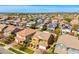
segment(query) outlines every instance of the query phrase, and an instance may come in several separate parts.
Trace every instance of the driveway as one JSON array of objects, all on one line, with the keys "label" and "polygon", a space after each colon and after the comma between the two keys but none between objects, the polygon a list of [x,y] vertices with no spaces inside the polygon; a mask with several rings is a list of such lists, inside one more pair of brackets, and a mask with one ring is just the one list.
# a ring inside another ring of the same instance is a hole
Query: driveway
[{"label": "driveway", "polygon": [[0,54],[13,54],[13,53],[1,47],[0,48]]}]

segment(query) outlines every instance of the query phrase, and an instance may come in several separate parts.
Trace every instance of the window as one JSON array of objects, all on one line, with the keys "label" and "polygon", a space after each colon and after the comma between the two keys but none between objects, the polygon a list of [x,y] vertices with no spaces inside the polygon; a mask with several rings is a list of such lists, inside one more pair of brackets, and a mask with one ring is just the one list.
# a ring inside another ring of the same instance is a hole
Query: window
[{"label": "window", "polygon": [[23,41],[20,41],[21,44]]}]

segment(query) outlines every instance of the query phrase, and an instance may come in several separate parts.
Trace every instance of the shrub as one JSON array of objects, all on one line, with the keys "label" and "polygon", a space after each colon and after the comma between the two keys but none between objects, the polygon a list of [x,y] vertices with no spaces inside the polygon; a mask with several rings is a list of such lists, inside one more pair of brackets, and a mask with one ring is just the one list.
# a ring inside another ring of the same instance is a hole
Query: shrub
[{"label": "shrub", "polygon": [[6,44],[9,44],[14,41],[14,36],[10,35],[11,36],[6,37],[4,41],[2,41]]},{"label": "shrub", "polygon": [[77,24],[76,24],[72,26],[72,29],[76,30],[79,25]]}]

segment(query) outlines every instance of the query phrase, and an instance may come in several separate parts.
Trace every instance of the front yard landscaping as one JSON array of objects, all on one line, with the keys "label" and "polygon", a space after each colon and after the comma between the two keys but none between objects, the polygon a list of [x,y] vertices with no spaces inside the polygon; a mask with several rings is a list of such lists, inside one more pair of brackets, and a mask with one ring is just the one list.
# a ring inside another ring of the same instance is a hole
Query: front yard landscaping
[{"label": "front yard landscaping", "polygon": [[2,41],[2,42],[6,44],[9,44],[14,41],[14,37],[15,36],[11,35],[7,37]]},{"label": "front yard landscaping", "polygon": [[34,51],[24,46],[17,44],[19,45],[16,45],[13,47],[24,52],[29,54],[33,54],[34,52]]},{"label": "front yard landscaping", "polygon": [[0,46],[5,46],[5,44],[1,42],[0,41]]},{"label": "front yard landscaping", "polygon": [[25,48],[25,49],[21,51],[25,52],[29,54],[33,54],[34,52],[34,51],[28,48]]},{"label": "front yard landscaping", "polygon": [[9,48],[9,50],[17,54],[25,54],[13,48]]},{"label": "front yard landscaping", "polygon": [[52,47],[48,49],[47,52],[49,54],[54,54],[54,47]]}]

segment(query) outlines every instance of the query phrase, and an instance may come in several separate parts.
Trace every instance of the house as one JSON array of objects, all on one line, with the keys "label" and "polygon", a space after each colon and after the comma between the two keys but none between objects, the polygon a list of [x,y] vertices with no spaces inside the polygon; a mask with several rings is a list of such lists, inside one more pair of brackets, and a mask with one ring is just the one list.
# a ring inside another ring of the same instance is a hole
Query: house
[{"label": "house", "polygon": [[0,21],[3,21],[9,17],[5,15],[0,15]]},{"label": "house", "polygon": [[79,25],[75,28],[76,29],[71,31],[73,32],[75,36],[79,36]]},{"label": "house", "polygon": [[74,30],[71,31],[74,33],[74,36],[77,36],[79,33],[78,31]]},{"label": "house", "polygon": [[54,37],[51,33],[43,31],[44,32],[38,32],[40,31],[36,32],[36,33],[32,38],[31,47],[34,48],[39,49],[46,50],[48,46],[52,45],[54,41]]},{"label": "house", "polygon": [[0,22],[1,24],[5,24],[5,22],[7,18],[7,16],[3,16],[5,15],[1,16],[0,17]]},{"label": "house", "polygon": [[42,27],[44,20],[42,18],[38,17],[39,18],[35,18],[34,21],[29,21],[31,22],[27,23],[27,27],[31,27],[35,26],[36,28],[40,28],[40,25]]},{"label": "house", "polygon": [[45,20],[41,18],[43,17],[39,17],[37,18],[36,19],[36,25],[39,25],[43,23],[44,21]]},{"label": "house", "polygon": [[76,29],[79,33],[79,25]]},{"label": "house", "polygon": [[18,26],[20,22],[20,18],[17,18],[13,23],[13,24]]},{"label": "house", "polygon": [[30,40],[33,35],[35,34],[36,30],[28,28],[26,29],[24,29],[16,33],[15,42],[20,43],[26,40],[26,41]]},{"label": "house", "polygon": [[79,25],[77,28],[77,33],[79,36]]},{"label": "house", "polygon": [[17,28],[14,26],[10,25],[9,24],[7,28],[5,28],[4,32],[4,36],[8,36],[12,34],[11,33]]},{"label": "house", "polygon": [[40,31],[43,27],[45,25],[43,23],[35,27],[39,28]]},{"label": "house", "polygon": [[59,21],[60,26],[59,24],[60,28],[63,24],[67,24],[68,22],[66,20],[62,19],[60,20]]},{"label": "house", "polygon": [[55,29],[57,25],[57,23],[53,22],[55,23],[49,23],[47,26],[48,30],[55,30]]},{"label": "house", "polygon": [[41,25],[42,24],[49,23],[50,17],[47,17],[46,15],[42,15],[40,16],[35,19],[36,21],[36,25]]},{"label": "house", "polygon": [[70,33],[72,29],[70,25],[65,25],[67,26],[63,25],[61,28],[62,32],[62,34]]},{"label": "house", "polygon": [[43,23],[45,24],[46,23],[50,23],[51,21],[51,19],[48,19],[46,18]]},{"label": "house", "polygon": [[27,20],[27,18],[26,17],[22,17],[21,20]]},{"label": "house", "polygon": [[19,25],[23,27],[26,27],[27,25],[27,21],[21,21]]},{"label": "house", "polygon": [[72,25],[79,24],[79,21],[76,19],[73,20],[69,23]]},{"label": "house", "polygon": [[4,30],[3,29],[7,26],[4,24],[0,24],[0,32]]},{"label": "house", "polygon": [[34,24],[36,23],[32,21],[29,22],[26,24],[26,27],[30,27]]},{"label": "house", "polygon": [[59,36],[59,37],[55,46],[55,48],[54,52],[60,54],[74,54],[77,53],[75,54],[79,53],[79,45],[78,47],[79,43],[78,37],[73,36],[68,34],[66,34]]},{"label": "house", "polygon": [[22,30],[22,28],[18,27],[17,27],[11,32],[16,35],[16,33]]}]

